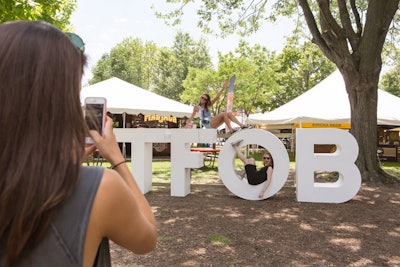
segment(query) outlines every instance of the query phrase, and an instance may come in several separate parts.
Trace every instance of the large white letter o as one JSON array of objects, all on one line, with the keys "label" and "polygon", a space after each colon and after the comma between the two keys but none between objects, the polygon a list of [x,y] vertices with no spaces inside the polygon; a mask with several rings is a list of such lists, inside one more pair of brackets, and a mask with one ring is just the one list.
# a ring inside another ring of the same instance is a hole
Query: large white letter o
[{"label": "large white letter o", "polygon": [[232,142],[243,139],[241,146],[252,144],[257,144],[267,149],[272,155],[274,162],[274,169],[271,183],[265,194],[263,200],[277,193],[284,185],[288,177],[290,167],[288,154],[282,142],[274,135],[268,131],[257,129],[245,129],[234,134],[228,139],[226,141],[220,152],[218,163],[219,175],[225,186],[234,194],[244,199],[251,200],[261,200],[258,196],[265,182],[258,185],[250,185],[247,183],[247,179],[240,180],[235,172],[234,160],[236,156],[236,152],[231,145]]}]

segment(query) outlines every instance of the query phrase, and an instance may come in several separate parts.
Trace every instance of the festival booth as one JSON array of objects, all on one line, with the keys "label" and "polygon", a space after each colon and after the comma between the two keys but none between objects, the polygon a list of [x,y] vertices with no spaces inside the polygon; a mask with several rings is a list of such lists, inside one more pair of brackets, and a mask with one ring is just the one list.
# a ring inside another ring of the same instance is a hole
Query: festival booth
[{"label": "festival booth", "polygon": [[[107,109],[114,121],[114,128],[179,128],[185,119],[191,115],[193,107],[165,97],[159,95],[124,81],[118,78],[114,77],[107,80],[88,86],[82,88],[81,93],[81,101],[83,104],[86,97],[103,97],[107,99]],[[153,145],[153,153],[156,155],[169,155],[170,151],[169,144],[162,143]],[[130,144],[127,144],[126,150],[121,147],[128,156],[130,155]]]},{"label": "festival booth", "polygon": [[[350,105],[343,78],[340,72],[336,70],[324,80],[303,94],[270,112],[264,113],[251,114],[248,118],[247,123],[257,125],[268,130],[275,131],[280,138],[289,138],[293,144],[294,138],[294,129],[299,128],[333,128],[350,129]],[[394,131],[390,129],[400,126],[400,108],[400,98],[378,88],[378,106],[377,119],[378,127],[379,145],[381,152],[377,150],[381,160],[400,161],[399,144],[399,131]]]}]

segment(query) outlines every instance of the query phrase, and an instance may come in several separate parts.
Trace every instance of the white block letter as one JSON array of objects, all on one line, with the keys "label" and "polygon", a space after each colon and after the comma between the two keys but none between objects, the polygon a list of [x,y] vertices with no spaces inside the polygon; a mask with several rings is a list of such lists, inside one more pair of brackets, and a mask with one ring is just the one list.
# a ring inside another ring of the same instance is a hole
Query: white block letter
[{"label": "white block letter", "polygon": [[257,144],[262,146],[270,152],[274,161],[274,168],[271,183],[264,196],[264,199],[276,194],[284,185],[288,177],[290,167],[288,154],[282,142],[274,135],[268,131],[257,129],[250,129],[246,130],[241,130],[230,137],[225,143],[220,152],[218,163],[219,174],[225,186],[234,194],[244,199],[251,200],[260,200],[258,197],[263,187],[265,182],[258,185],[250,185],[247,183],[247,179],[239,180],[235,171],[234,160],[236,156],[236,152],[231,145],[231,143],[240,139],[244,140],[241,144],[241,146],[252,144]]},{"label": "white block letter", "polygon": [[[351,134],[344,130],[336,129],[296,129],[296,166],[297,200],[301,202],[334,203],[343,203],[353,198],[357,193],[361,185],[361,175],[355,164],[358,154],[358,145],[355,139]],[[327,171],[337,171],[339,175],[338,181],[331,183],[314,183],[314,172],[318,170]],[[324,153],[318,154],[314,153],[314,144],[335,144],[337,148],[334,153]]]},{"label": "white block letter", "polygon": [[190,143],[215,143],[217,140],[217,129],[173,129],[171,139],[171,196],[176,196],[183,197],[190,193],[190,176],[191,168],[199,168],[203,166],[204,153],[190,152]]}]

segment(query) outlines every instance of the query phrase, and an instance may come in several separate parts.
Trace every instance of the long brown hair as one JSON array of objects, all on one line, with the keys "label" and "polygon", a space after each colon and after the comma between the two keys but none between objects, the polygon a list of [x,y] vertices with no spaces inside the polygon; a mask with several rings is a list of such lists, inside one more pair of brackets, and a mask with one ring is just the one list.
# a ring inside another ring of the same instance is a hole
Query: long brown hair
[{"label": "long brown hair", "polygon": [[267,165],[266,163],[265,166],[271,166],[273,169],[274,165],[274,164],[272,156],[270,152],[269,151],[265,151],[263,156],[264,158],[267,154],[270,158],[270,159]]},{"label": "long brown hair", "polygon": [[[205,111],[209,111],[209,107],[211,106],[211,99],[209,94],[207,93],[205,93],[201,95],[201,97],[206,96],[207,100],[206,100],[204,108],[207,110]],[[199,102],[199,105],[201,105],[201,102]]]},{"label": "long brown hair", "polygon": [[41,240],[50,225],[56,209],[73,191],[79,178],[80,168],[84,150],[84,139],[86,128],[80,102],[80,91],[82,74],[86,59],[82,52],[77,49],[63,32],[48,23],[36,21],[17,21],[0,24],[0,172],[0,245],[1,249],[0,258],[5,257],[8,266],[13,266]]}]

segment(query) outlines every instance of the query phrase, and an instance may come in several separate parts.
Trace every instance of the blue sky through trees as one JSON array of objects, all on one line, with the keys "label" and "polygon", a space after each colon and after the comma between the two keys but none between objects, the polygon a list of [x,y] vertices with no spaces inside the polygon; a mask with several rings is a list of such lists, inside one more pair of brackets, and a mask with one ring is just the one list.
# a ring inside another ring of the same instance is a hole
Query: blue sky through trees
[{"label": "blue sky through trees", "polygon": [[[78,9],[72,14],[71,21],[75,28],[75,32],[83,38],[86,44],[86,53],[88,56],[88,67],[85,71],[84,84],[92,77],[91,70],[104,53],[108,53],[112,48],[126,37],[140,38],[144,41],[152,41],[159,46],[172,46],[174,38],[178,30],[189,33],[193,39],[199,40],[202,35],[201,30],[196,27],[197,21],[194,9],[186,11],[182,25],[175,27],[168,26],[161,20],[156,18],[150,5],[154,4],[157,10],[164,10],[169,7],[163,0],[136,1],[116,0],[109,2],[90,0],[77,0]],[[268,23],[259,32],[245,38],[250,44],[259,44],[270,50],[280,51],[285,41],[284,36],[290,34],[293,27],[291,22],[286,19],[282,19],[275,25]],[[237,47],[240,37],[236,35],[229,36],[224,39],[207,35],[209,50],[215,64],[216,63],[218,51],[225,53],[232,51]]]}]

